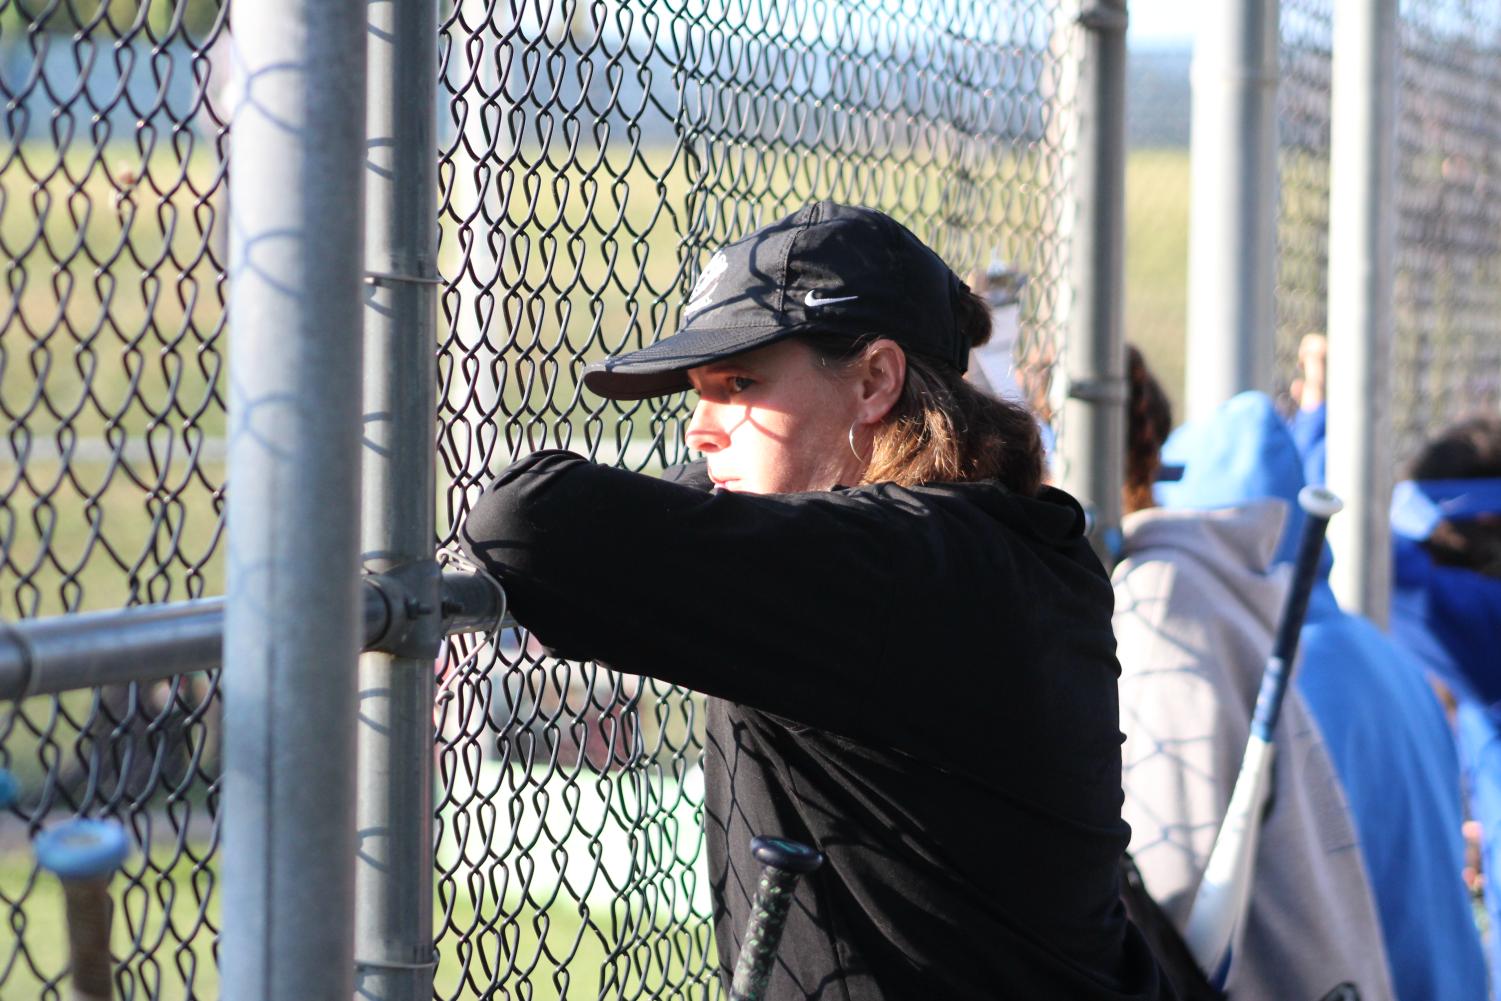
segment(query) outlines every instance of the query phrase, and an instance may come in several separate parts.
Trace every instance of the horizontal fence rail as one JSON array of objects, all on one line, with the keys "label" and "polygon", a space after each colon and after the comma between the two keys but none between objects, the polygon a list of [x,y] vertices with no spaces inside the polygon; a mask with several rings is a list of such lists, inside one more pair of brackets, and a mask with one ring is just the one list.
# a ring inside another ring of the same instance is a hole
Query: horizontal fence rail
[{"label": "horizontal fence rail", "polygon": [[[101,686],[159,681],[178,675],[219,669],[222,658],[225,600],[218,597],[114,611],[62,616],[0,624],[0,700],[13,700]],[[473,632],[492,633],[515,626],[514,620],[504,613],[504,594],[493,580],[474,574],[452,572],[442,575],[443,631],[450,636]],[[364,651],[384,650],[397,641],[403,623],[423,614],[399,578],[374,574],[364,579]]]}]

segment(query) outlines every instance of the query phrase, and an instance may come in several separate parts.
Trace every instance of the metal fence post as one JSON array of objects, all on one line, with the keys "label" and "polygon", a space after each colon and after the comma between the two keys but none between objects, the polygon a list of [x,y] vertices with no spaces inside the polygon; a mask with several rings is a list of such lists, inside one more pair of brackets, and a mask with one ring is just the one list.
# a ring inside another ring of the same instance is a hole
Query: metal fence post
[{"label": "metal fence post", "polygon": [[1078,19],[1087,37],[1078,92],[1075,190],[1079,212],[1072,255],[1076,302],[1071,318],[1065,354],[1068,389],[1062,442],[1067,486],[1094,516],[1093,542],[1103,557],[1109,557],[1119,531],[1126,440],[1124,418],[1127,393],[1121,311],[1123,291],[1125,134],[1124,101],[1127,12],[1125,0],[1096,0],[1085,4]]},{"label": "metal fence post", "polygon": [[228,589],[225,633],[226,747],[222,973],[223,996],[230,1001],[301,1001],[350,998],[353,984],[355,669],[362,631],[357,516],[359,497],[363,136],[366,64],[364,3],[353,0],[256,0],[237,9],[234,31],[236,68],[244,87],[234,116],[230,251],[231,306]]},{"label": "metal fence post", "polygon": [[1331,527],[1330,537],[1337,556],[1331,582],[1343,603],[1382,624],[1387,620],[1391,583],[1388,511],[1392,487],[1391,380],[1396,174],[1396,104],[1399,55],[1396,0],[1337,0],[1334,7],[1329,248],[1327,470],[1329,486],[1347,501],[1348,512]]},{"label": "metal fence post", "polygon": [[362,544],[365,570],[402,576],[419,597],[418,624],[395,653],[366,653],[359,669],[358,861],[356,871],[356,995],[361,998],[425,1001],[433,995],[433,737],[434,658],[442,638],[437,567],[433,560],[435,509],[437,166],[436,113],[437,0],[369,0],[366,202],[366,282]]},{"label": "metal fence post", "polygon": [[1192,65],[1192,112],[1190,162],[1190,215],[1186,401],[1188,419],[1203,418],[1236,393],[1251,389],[1272,390],[1274,348],[1275,230],[1278,216],[1276,106],[1279,0],[1221,0],[1202,6]]}]

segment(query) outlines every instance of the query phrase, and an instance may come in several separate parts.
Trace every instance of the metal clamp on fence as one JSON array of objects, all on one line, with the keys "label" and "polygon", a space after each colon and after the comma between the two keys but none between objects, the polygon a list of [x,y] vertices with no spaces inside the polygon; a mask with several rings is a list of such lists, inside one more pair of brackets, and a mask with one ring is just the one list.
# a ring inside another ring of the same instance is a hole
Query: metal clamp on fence
[{"label": "metal clamp on fence", "polygon": [[364,283],[370,285],[412,284],[423,285],[440,286],[444,283],[442,278],[436,275],[417,275],[367,270],[364,274]]},{"label": "metal clamp on fence", "polygon": [[1075,379],[1068,383],[1068,396],[1073,399],[1094,403],[1116,405],[1125,405],[1129,399],[1129,382],[1123,378],[1100,377]]},{"label": "metal clamp on fence", "polygon": [[1087,30],[1125,34],[1129,24],[1129,17],[1125,4],[1114,5],[1107,3],[1102,3],[1082,9],[1078,17],[1078,23]]},{"label": "metal clamp on fence", "polygon": [[386,628],[372,640],[367,633],[365,650],[383,652],[411,658],[433,658],[443,637],[439,613],[441,602],[440,567],[434,560],[424,560],[404,564],[381,573],[367,575],[364,579],[366,588],[373,588],[387,604]]}]

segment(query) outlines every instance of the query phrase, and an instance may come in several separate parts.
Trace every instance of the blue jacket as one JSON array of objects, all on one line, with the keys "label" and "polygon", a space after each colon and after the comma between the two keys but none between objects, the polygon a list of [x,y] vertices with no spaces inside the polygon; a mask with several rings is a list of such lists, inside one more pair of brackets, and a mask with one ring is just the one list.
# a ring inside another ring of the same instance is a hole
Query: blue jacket
[{"label": "blue jacket", "polygon": [[1312,410],[1298,410],[1289,421],[1289,429],[1302,459],[1305,483],[1323,486],[1326,482],[1326,409],[1323,404]]},{"label": "blue jacket", "polygon": [[[1463,862],[1461,791],[1458,760],[1447,722],[1419,664],[1366,620],[1341,611],[1327,582],[1332,559],[1327,546],[1301,638],[1301,659],[1293,677],[1321,729],[1354,816],[1381,921],[1397,995],[1404,999],[1457,999],[1486,997],[1486,969],[1461,872]],[[1164,449],[1164,462],[1184,466],[1181,481],[1157,484],[1158,498],[1164,505],[1211,509],[1274,496],[1291,508],[1277,558],[1291,561],[1304,520],[1295,498],[1304,483],[1304,462],[1291,435],[1266,395],[1246,392],[1225,404],[1209,419],[1179,428]]]},{"label": "blue jacket", "polygon": [[1394,580],[1391,617],[1393,637],[1454,692],[1458,703],[1458,738],[1472,816],[1482,824],[1481,852],[1490,929],[1487,945],[1491,969],[1501,975],[1501,852],[1501,651],[1501,581],[1461,568],[1436,565],[1417,540],[1393,534]]}]

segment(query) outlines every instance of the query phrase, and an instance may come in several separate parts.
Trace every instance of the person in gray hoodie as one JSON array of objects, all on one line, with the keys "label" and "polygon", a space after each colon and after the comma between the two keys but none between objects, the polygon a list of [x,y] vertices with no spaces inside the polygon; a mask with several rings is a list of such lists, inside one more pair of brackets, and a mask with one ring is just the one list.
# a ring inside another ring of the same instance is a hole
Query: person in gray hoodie
[{"label": "person in gray hoodie", "polygon": [[[1286,505],[1272,498],[1214,510],[1140,507],[1144,494],[1127,489],[1128,503],[1122,559],[1114,571],[1123,746],[1124,815],[1132,829],[1131,850],[1148,888],[1181,932],[1231,794],[1249,732],[1251,712],[1287,585],[1285,569],[1273,565],[1286,518]],[[1225,990],[1236,999],[1314,1001],[1349,983],[1365,1001],[1395,997],[1380,924],[1354,823],[1323,739],[1300,693],[1289,691],[1277,729],[1279,751],[1273,798],[1264,824],[1243,945],[1232,959]],[[1164,399],[1138,356],[1132,358],[1132,483],[1152,482],[1159,447],[1170,423]],[[1225,475],[1223,467],[1193,475]]]}]

